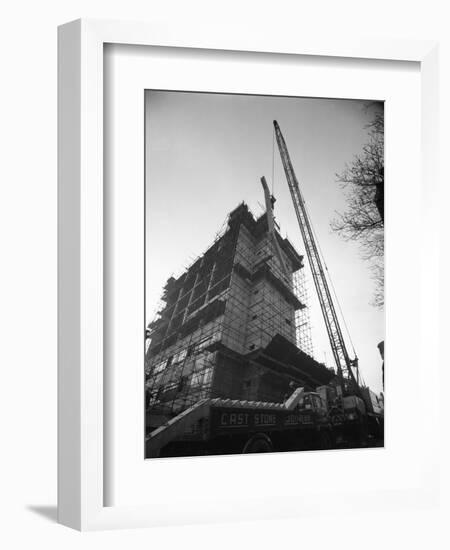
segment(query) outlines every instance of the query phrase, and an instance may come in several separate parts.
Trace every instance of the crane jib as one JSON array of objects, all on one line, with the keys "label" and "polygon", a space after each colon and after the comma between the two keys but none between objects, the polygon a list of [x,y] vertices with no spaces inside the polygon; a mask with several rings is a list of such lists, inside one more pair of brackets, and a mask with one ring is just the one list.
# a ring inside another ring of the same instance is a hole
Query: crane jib
[{"label": "crane jib", "polygon": [[283,166],[304,244],[320,305],[337,370],[338,376],[342,379],[345,373],[351,380],[356,387],[358,387],[352,368],[352,362],[347,351],[345,343],[321,259],[316,243],[312,227],[300,189],[290,158],[285,141],[278,123],[274,121],[275,134]]}]

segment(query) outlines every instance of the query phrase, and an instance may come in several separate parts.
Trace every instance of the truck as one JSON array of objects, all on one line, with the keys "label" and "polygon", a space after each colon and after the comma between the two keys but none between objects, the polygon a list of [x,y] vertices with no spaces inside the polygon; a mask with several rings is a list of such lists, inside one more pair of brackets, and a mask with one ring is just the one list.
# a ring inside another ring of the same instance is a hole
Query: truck
[{"label": "truck", "polygon": [[381,413],[369,412],[363,400],[355,396],[341,396],[334,386],[322,386],[313,391],[307,391],[303,388],[298,388],[282,403],[259,402],[218,398],[201,400],[147,435],[146,442],[146,457],[183,456],[293,451],[378,446],[383,442],[383,419]]}]

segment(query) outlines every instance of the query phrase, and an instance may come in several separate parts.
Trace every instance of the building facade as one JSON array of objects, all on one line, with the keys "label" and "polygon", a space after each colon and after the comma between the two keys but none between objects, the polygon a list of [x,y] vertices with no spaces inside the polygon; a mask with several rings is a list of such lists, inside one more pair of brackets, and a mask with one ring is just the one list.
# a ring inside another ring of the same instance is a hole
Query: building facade
[{"label": "building facade", "polygon": [[283,401],[293,384],[314,386],[329,382],[333,373],[302,350],[299,326],[301,312],[305,306],[300,300],[298,275],[303,268],[303,259],[287,239],[283,239],[278,232],[270,234],[266,214],[256,219],[243,202],[229,214],[227,229],[198,260],[193,263],[178,279],[170,278],[165,285],[163,296],[164,306],[147,330],[149,341],[145,362],[147,399],[147,409],[153,417],[177,414],[202,398],[215,397],[262,401]]}]

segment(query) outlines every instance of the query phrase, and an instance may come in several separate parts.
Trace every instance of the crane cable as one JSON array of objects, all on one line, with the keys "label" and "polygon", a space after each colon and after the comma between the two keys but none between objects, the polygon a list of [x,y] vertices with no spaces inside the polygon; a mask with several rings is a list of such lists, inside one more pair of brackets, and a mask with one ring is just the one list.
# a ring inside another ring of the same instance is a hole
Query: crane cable
[{"label": "crane cable", "polygon": [[[354,358],[357,358],[357,354],[355,348],[342,308],[329,270],[322,251],[320,246],[320,242],[317,236],[314,228],[311,222],[311,217],[307,206],[305,201],[303,199],[303,203],[308,216],[311,228],[314,236],[321,259],[325,268],[334,298],[337,305],[340,316],[345,328],[346,334],[352,348]],[[360,368],[358,365],[357,370],[357,375],[360,379],[363,386],[365,386],[365,381]]]},{"label": "crane cable", "polygon": [[275,169],[274,171],[275,161],[275,128],[273,128],[273,132],[272,149],[272,189],[271,193],[273,197],[274,195],[274,190],[275,180],[274,175]]},{"label": "crane cable", "polygon": [[321,249],[320,243],[313,225],[311,221],[311,217],[306,201],[303,200],[304,206],[308,216],[310,225],[313,233],[316,244],[324,266],[327,273],[330,284],[335,301],[337,304],[340,315],[344,325],[347,336],[351,345],[354,357],[357,357],[356,351],[354,345],[341,305],[337,294],[335,288],[332,277],[327,265],[325,258]]}]

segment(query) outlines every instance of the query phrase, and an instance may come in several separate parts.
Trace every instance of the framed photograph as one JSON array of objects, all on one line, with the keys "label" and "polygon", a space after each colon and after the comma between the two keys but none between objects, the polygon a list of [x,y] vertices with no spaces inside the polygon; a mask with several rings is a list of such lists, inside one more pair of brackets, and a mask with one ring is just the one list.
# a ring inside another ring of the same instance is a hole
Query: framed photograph
[{"label": "framed photograph", "polygon": [[[146,360],[145,369],[146,457],[178,456],[377,447],[384,447],[383,347],[384,343],[384,103],[374,101],[146,90],[145,96],[146,184]],[[293,138],[290,146],[306,175],[301,187],[282,130],[274,117],[282,120]],[[339,305],[342,298],[346,302],[351,325],[359,334],[351,336]],[[182,251],[201,252],[179,268]],[[257,165],[269,175],[259,178],[254,175]],[[352,347],[353,337],[365,348],[357,351]]]},{"label": "framed photograph", "polygon": [[[437,261],[428,244],[435,239],[434,195],[437,142],[437,45],[431,42],[294,39],[282,36],[236,35],[183,28],[177,34],[151,24],[80,20],[59,28],[59,522],[83,530],[297,516],[333,510],[337,499],[349,514],[363,504],[368,511],[435,504],[439,479],[433,469],[436,459],[437,407],[424,408],[411,422],[411,411],[418,410],[424,379],[433,399],[438,374],[436,337],[437,301],[429,298],[428,289],[436,286]],[[409,221],[405,240],[405,207]]]}]

